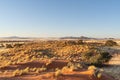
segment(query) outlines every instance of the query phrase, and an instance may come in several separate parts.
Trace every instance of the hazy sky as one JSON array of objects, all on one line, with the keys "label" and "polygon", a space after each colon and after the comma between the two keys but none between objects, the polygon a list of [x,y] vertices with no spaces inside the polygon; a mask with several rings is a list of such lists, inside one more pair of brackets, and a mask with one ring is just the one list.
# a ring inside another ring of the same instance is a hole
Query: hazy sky
[{"label": "hazy sky", "polygon": [[120,38],[120,0],[0,0],[0,36],[26,36],[45,37],[51,37],[70,36],[79,36],[98,37],[115,37]]}]

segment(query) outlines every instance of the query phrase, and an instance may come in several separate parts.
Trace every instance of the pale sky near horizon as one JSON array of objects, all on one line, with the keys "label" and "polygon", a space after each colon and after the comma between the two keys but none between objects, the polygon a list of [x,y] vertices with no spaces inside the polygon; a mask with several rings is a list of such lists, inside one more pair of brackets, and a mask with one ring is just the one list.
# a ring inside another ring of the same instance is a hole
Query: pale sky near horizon
[{"label": "pale sky near horizon", "polygon": [[98,37],[109,37],[120,38],[120,0],[0,0],[0,37],[7,36],[20,36],[39,37],[53,37],[72,36],[79,36]]}]

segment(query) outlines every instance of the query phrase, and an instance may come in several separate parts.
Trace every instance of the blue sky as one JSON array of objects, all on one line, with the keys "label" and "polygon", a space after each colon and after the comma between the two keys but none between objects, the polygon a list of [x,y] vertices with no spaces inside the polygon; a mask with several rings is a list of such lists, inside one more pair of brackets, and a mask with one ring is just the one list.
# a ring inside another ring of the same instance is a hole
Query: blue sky
[{"label": "blue sky", "polygon": [[120,38],[120,0],[0,0],[0,36],[18,36],[45,37],[52,37],[71,36],[79,36],[98,37],[111,37]]}]

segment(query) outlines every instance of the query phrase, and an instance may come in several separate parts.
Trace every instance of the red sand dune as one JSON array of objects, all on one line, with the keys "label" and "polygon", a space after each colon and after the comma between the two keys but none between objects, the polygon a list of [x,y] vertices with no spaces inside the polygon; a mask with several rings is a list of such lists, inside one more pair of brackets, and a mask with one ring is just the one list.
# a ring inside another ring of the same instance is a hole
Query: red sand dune
[{"label": "red sand dune", "polygon": [[[34,74],[23,75],[21,76],[13,77],[9,76],[12,74],[2,76],[1,74],[0,76],[0,80],[116,80],[114,79],[110,76],[106,75],[108,74],[103,73],[102,77],[99,79],[92,75],[92,71],[90,70],[85,69],[87,70],[82,69],[84,70],[82,70],[70,72],[65,72],[61,75],[57,77],[54,77],[53,74],[55,72],[50,72],[49,69],[61,68],[65,66],[65,64],[66,66],[68,62],[67,61],[57,60],[53,60],[55,61],[51,61],[53,62],[47,66],[46,66],[48,70],[49,71],[46,71],[42,73],[36,75]],[[23,63],[15,65],[11,65],[7,67],[4,68],[4,70],[9,70],[22,69],[28,67],[32,67],[30,68],[35,67],[43,67],[41,66],[45,65],[46,61],[32,61],[34,62]]]}]

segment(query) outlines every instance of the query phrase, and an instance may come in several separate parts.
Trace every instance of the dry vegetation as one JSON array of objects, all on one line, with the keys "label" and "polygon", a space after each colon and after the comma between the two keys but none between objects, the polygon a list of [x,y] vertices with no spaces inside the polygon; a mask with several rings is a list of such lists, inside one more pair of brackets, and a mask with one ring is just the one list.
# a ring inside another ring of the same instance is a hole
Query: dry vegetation
[{"label": "dry vegetation", "polygon": [[[52,41],[46,41],[28,42],[20,42],[3,43],[3,41],[0,45],[0,80],[8,79],[13,80],[15,80],[21,76],[25,75],[24,76],[32,75],[34,76],[28,79],[23,77],[26,80],[36,80],[34,79],[43,80],[55,80],[53,79],[60,80],[69,80],[73,79],[77,80],[107,80],[106,76],[103,76],[101,72],[98,68],[94,67],[94,69],[89,69],[87,70],[88,65],[94,65],[98,66],[103,64],[109,61],[111,57],[111,54],[100,49],[100,47],[104,47],[106,44],[105,45],[100,43],[86,43],[81,40],[56,40]],[[109,77],[108,79],[110,80],[114,80],[113,78]],[[36,76],[38,76],[39,74],[39,79],[35,77]],[[23,78],[19,79],[22,80],[22,79]],[[81,76],[82,75],[83,75],[85,76]]]}]

